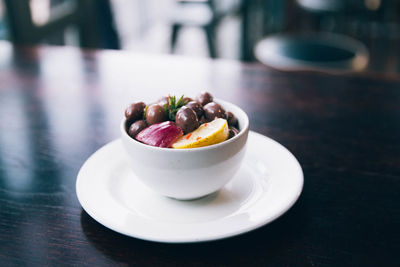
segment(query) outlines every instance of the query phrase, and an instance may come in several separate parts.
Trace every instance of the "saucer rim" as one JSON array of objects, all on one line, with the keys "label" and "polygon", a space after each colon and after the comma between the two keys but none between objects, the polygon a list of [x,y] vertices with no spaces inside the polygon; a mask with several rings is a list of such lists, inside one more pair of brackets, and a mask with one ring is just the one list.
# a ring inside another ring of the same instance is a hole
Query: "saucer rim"
[{"label": "saucer rim", "polygon": [[[277,212],[271,216],[259,220],[257,223],[244,225],[238,229],[219,234],[203,235],[195,238],[187,237],[166,238],[143,235],[139,233],[133,233],[130,231],[116,227],[111,223],[107,223],[103,216],[98,216],[98,213],[85,206],[85,200],[83,202],[82,189],[79,185],[82,179],[82,173],[88,162],[93,160],[96,156],[111,146],[115,146],[118,142],[122,142],[120,138],[112,141],[106,144],[92,154],[84,163],[78,173],[76,183],[76,195],[81,206],[84,211],[97,222],[105,227],[123,235],[147,241],[163,243],[194,243],[212,241],[224,239],[244,234],[250,232],[268,224],[286,213],[296,202],[299,198],[302,192],[304,184],[304,175],[300,164],[294,155],[285,147],[278,142],[266,136],[249,130],[249,138],[256,138],[252,136],[258,136],[258,138],[266,139],[266,141],[272,142],[277,145],[286,152],[287,155],[296,166],[298,172],[296,192],[291,195],[291,199]],[[244,159],[246,159],[247,152]],[[165,223],[166,225],[172,223]]]}]

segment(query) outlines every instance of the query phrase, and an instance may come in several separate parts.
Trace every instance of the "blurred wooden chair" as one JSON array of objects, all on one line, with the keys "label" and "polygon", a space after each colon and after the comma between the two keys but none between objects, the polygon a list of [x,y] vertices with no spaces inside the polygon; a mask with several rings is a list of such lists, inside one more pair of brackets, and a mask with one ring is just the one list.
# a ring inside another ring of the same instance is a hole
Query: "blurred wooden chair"
[{"label": "blurred wooden chair", "polygon": [[113,25],[113,18],[110,6],[109,0],[77,0],[64,1],[52,8],[49,20],[42,25],[35,24],[33,20],[29,0],[4,0],[6,8],[6,15],[9,28],[8,30],[11,41],[17,44],[35,44],[40,43],[46,40],[51,40],[55,36],[61,36],[68,27],[73,26],[77,27],[79,38],[79,46],[86,48],[101,48],[120,49],[120,44],[117,32]]},{"label": "blurred wooden chair", "polygon": [[218,56],[216,41],[216,30],[221,20],[226,16],[235,12],[238,7],[235,0],[226,2],[219,0],[178,0],[171,21],[172,26],[171,41],[171,51],[173,52],[175,48],[180,30],[186,26],[191,26],[203,28],[207,41],[207,45],[210,57],[215,58]]},{"label": "blurred wooden chair", "polygon": [[214,58],[218,56],[217,55],[215,40],[215,32],[217,21],[215,14],[214,4],[212,0],[179,0],[172,16],[171,50],[173,52],[176,46],[177,41],[179,33],[182,28],[186,26],[192,26],[199,27],[203,29],[206,37],[208,50],[210,57]]}]

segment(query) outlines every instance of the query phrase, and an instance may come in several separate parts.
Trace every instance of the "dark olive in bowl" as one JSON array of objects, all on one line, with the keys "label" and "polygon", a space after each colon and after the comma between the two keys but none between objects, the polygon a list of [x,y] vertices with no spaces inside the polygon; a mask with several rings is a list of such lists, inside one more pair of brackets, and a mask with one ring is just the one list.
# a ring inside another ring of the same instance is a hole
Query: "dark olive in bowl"
[{"label": "dark olive in bowl", "polygon": [[168,97],[164,96],[165,97],[161,97],[158,101],[158,104],[164,108],[164,106],[167,108],[169,108],[169,102]]},{"label": "dark olive in bowl", "polygon": [[228,125],[231,126],[236,127],[236,129],[238,125],[238,121],[237,119],[232,112],[228,111],[227,111],[225,115],[226,115],[226,120],[228,121]]},{"label": "dark olive in bowl", "polygon": [[199,124],[199,122],[196,114],[194,110],[186,106],[182,106],[178,111],[176,115],[176,119],[175,122],[177,126],[181,128],[185,134],[193,131],[198,128]]},{"label": "dark olive in bowl", "polygon": [[146,106],[144,102],[135,102],[137,103],[133,103],[126,108],[125,111],[125,116],[127,120],[127,121],[132,122],[143,118],[144,110]]},{"label": "dark olive in bowl", "polygon": [[182,100],[183,105],[185,105],[190,102],[194,100],[193,99],[189,97],[184,97]]},{"label": "dark olive in bowl", "polygon": [[202,92],[196,97],[196,101],[200,103],[203,106],[213,101],[213,97],[210,93],[206,92]]},{"label": "dark olive in bowl", "polygon": [[233,137],[238,134],[239,134],[239,130],[236,128],[232,126],[229,126],[229,132],[228,139],[229,139]]},{"label": "dark olive in bowl", "polygon": [[150,125],[161,122],[165,121],[167,119],[162,106],[158,104],[153,104],[147,108],[146,115],[146,120],[148,125]]},{"label": "dark olive in bowl", "polygon": [[201,117],[204,113],[203,107],[202,106],[199,102],[195,101],[191,101],[185,105],[195,111],[196,114],[199,120]]},{"label": "dark olive in bowl", "polygon": [[225,110],[218,104],[214,102],[211,102],[204,106],[203,108],[205,115],[206,119],[210,121],[214,120],[216,118],[224,118],[225,120]]},{"label": "dark olive in bowl", "polygon": [[135,138],[138,133],[147,127],[147,123],[143,120],[139,120],[131,124],[128,130],[128,134],[133,138]]}]

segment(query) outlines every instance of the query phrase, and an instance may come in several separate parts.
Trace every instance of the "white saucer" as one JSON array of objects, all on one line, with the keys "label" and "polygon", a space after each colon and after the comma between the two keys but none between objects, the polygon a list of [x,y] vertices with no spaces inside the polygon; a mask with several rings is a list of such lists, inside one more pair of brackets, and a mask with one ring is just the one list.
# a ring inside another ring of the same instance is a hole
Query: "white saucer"
[{"label": "white saucer", "polygon": [[174,243],[195,242],[220,239],[244,233],[262,226],[274,220],[287,211],[297,200],[302,190],[303,184],[303,175],[302,170],[298,162],[290,152],[280,144],[269,138],[251,131],[249,134],[247,151],[242,165],[238,173],[223,189],[216,193],[200,199],[189,201],[181,201],[164,197],[153,192],[139,181],[131,171],[125,161],[125,154],[120,139],[106,145],[93,154],[84,164],[79,172],[76,184],[76,190],[79,201],[86,212],[97,221],[106,227],[123,234],[141,239],[162,242]]}]

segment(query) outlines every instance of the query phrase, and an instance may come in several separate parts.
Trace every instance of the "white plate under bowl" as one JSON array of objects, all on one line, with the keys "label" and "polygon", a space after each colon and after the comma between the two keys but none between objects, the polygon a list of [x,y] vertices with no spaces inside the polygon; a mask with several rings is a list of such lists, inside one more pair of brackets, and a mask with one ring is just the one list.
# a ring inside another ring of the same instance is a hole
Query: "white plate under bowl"
[{"label": "white plate under bowl", "polygon": [[78,199],[85,211],[93,218],[106,227],[123,234],[141,239],[161,242],[174,243],[196,242],[220,239],[244,233],[260,227],[274,220],[287,211],[297,200],[302,190],[303,184],[303,175],[301,167],[293,155],[284,147],[270,138],[250,131],[247,146],[247,151],[240,169],[236,176],[220,191],[200,199],[188,201],[180,201],[162,196],[154,192],[139,181],[131,171],[125,160],[125,153],[120,140],[113,141],[98,150],[85,162],[78,174],[76,185]]}]

